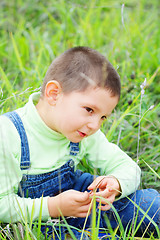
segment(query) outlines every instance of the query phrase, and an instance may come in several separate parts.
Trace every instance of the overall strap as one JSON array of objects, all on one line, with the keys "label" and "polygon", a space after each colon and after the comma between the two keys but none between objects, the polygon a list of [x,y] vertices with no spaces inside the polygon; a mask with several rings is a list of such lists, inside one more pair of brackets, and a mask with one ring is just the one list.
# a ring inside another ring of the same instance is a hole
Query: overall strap
[{"label": "overall strap", "polygon": [[22,121],[20,117],[17,112],[13,111],[11,112],[5,113],[4,116],[8,117],[12,122],[15,126],[20,136],[21,142],[21,162],[20,164],[21,170],[25,170],[30,168],[30,157],[28,141],[24,126]]},{"label": "overall strap", "polygon": [[79,143],[76,143],[70,142],[70,155],[75,156],[79,153]]}]

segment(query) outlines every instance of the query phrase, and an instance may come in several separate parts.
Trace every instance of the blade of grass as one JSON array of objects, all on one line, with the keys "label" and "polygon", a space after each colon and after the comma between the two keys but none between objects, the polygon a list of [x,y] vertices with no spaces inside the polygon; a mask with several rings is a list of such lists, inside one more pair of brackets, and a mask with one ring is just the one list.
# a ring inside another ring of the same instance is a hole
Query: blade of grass
[{"label": "blade of grass", "polygon": [[91,227],[92,225],[91,234],[91,239],[93,240],[97,240],[97,235],[96,220],[96,199],[95,192],[94,192],[92,200],[93,200],[92,205],[92,221],[91,225],[92,223]]},{"label": "blade of grass", "polygon": [[43,199],[43,195],[42,195],[40,208],[38,222],[37,234],[37,238],[40,239],[41,231],[41,227],[42,215],[42,211]]},{"label": "blade of grass", "polygon": [[149,169],[153,172],[156,177],[160,179],[160,176],[156,173],[152,167],[150,167],[150,166],[145,160],[141,159]]},{"label": "blade of grass", "polygon": [[[13,86],[10,82],[4,71],[0,65],[0,72],[2,76],[3,83],[3,87],[6,86],[6,90],[7,90],[9,95],[13,96],[14,91]],[[16,99],[13,98],[13,101],[16,102]]]},{"label": "blade of grass", "polygon": [[29,224],[30,230],[32,228],[33,220],[34,211],[35,207],[35,199],[33,202],[31,214],[30,221],[30,226]]},{"label": "blade of grass", "polygon": [[17,45],[12,33],[10,33],[10,35],[13,45],[15,53],[19,66],[20,69],[23,77],[25,77],[25,74],[23,65],[20,55]]}]

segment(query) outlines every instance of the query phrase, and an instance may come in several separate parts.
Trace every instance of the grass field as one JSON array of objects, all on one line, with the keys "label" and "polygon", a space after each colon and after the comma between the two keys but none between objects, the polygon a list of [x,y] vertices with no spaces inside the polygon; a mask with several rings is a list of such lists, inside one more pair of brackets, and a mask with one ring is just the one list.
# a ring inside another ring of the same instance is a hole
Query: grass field
[{"label": "grass field", "polygon": [[[88,46],[97,50],[107,57],[117,70],[121,78],[122,86],[122,92],[120,102],[111,116],[102,126],[102,130],[110,141],[116,143],[136,161],[137,161],[142,170],[142,178],[141,187],[146,188],[152,187],[160,191],[160,30],[159,26],[160,18],[160,4],[159,0],[126,0],[122,1],[114,0],[88,0],[67,1],[63,0],[50,0],[46,1],[42,0],[28,0],[24,1],[20,0],[1,0],[0,3],[0,107],[0,114],[23,106],[27,101],[30,94],[39,89],[46,71],[51,62],[54,58],[65,50],[71,47],[81,45]],[[142,95],[142,87],[145,92]],[[142,85],[146,79],[146,84]]]}]

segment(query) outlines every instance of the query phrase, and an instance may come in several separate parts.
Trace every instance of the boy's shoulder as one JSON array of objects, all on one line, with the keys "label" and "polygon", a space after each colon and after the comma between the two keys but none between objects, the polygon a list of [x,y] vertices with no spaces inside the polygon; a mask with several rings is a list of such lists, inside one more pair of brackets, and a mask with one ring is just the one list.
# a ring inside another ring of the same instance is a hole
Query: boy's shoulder
[{"label": "boy's shoulder", "polygon": [[23,116],[25,110],[25,106],[20,108],[19,108],[13,111],[8,112],[1,115],[0,116],[0,132],[6,135],[10,135],[10,138],[14,138],[16,139],[18,138],[19,140],[19,134],[16,128],[11,119],[11,118],[14,119],[14,116],[10,118],[10,113],[12,114],[13,112],[18,113],[20,117]]},{"label": "boy's shoulder", "polygon": [[7,115],[3,114],[4,115],[0,115],[0,127],[1,131],[4,130],[2,131],[8,133],[9,131],[10,135],[16,133],[17,135],[17,131],[14,125]]},{"label": "boy's shoulder", "polygon": [[5,154],[7,154],[7,155],[12,152],[17,154],[17,156],[20,155],[21,144],[21,140],[18,132],[16,128],[10,119],[4,115],[1,115],[0,118],[0,154],[2,153],[1,150],[3,151],[3,147],[5,147]]}]

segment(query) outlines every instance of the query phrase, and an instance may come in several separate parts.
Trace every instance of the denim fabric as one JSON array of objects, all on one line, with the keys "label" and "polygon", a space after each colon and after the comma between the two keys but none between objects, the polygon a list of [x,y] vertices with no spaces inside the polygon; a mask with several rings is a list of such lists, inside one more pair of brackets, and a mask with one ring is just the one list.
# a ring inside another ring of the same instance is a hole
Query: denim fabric
[{"label": "denim fabric", "polygon": [[[124,229],[128,228],[133,225],[133,232],[135,228],[134,225],[134,220],[136,223],[136,227],[142,221],[141,225],[136,234],[141,236],[147,227],[149,233],[155,231],[155,226],[150,221],[147,217],[148,216],[154,220],[156,224],[160,226],[160,194],[156,190],[150,189],[146,189],[144,190],[138,190],[134,193],[127,197],[117,201],[113,202],[113,207],[109,210],[105,212],[101,212],[100,228],[104,229],[108,228],[106,221],[106,217],[108,218],[110,224],[113,229],[117,228],[119,225],[118,219],[116,215],[118,214],[122,222]],[[88,186],[93,182],[94,176],[88,173],[83,173],[79,170],[75,171],[74,165],[74,161],[71,159],[60,168],[54,171],[48,173],[37,175],[28,175],[24,174],[19,187],[18,195],[26,197],[34,198],[38,198],[42,196],[55,196],[61,192],[71,189],[74,189],[82,192],[86,191]],[[19,116],[16,118],[17,114],[14,114],[14,118],[10,118],[15,125],[20,135],[21,139],[21,145],[23,148],[21,160],[21,169],[23,170],[25,166],[30,166],[29,153],[28,143],[26,137],[25,130]],[[69,225],[77,228],[82,229],[86,218],[74,218],[70,217],[65,219]],[[76,156],[79,150],[79,144],[70,142],[70,153],[71,157]],[[81,239],[81,232],[71,228],[77,239]],[[91,226],[92,216],[90,215],[87,220],[86,225],[86,230]],[[68,229],[61,227],[61,239],[64,239],[64,234]],[[110,239],[110,237],[104,237],[105,234],[100,233],[99,239]],[[47,225],[48,230],[49,228],[48,235],[52,234],[53,228]],[[42,226],[42,232],[45,233],[45,226]],[[83,235],[83,239],[88,239],[87,235]],[[148,212],[146,217],[144,217],[145,212]],[[57,232],[60,227],[56,227]],[[133,203],[137,203],[136,207]],[[55,236],[55,240],[59,238]],[[16,126],[20,124],[20,127]],[[98,208],[97,210],[97,216],[98,214]],[[114,209],[115,207],[117,214]]]},{"label": "denim fabric", "polygon": [[4,114],[4,116],[8,117],[13,123],[15,126],[20,136],[21,140],[21,162],[20,166],[22,170],[24,169],[28,169],[30,166],[30,157],[28,141],[26,133],[24,128],[23,123],[21,119],[18,114],[14,111],[13,112],[9,112]]},{"label": "denim fabric", "polygon": [[20,183],[19,191],[18,194],[25,197],[36,198],[40,198],[43,193],[44,198],[46,196],[55,196],[60,193],[69,189],[72,188],[77,176],[79,173],[79,171],[75,172],[74,171],[73,161],[71,160],[64,165],[60,168],[54,171],[47,173],[36,175],[30,175],[24,174]]},{"label": "denim fabric", "polygon": [[[139,228],[136,233],[137,236],[142,236],[142,235],[147,227],[147,232],[146,236],[149,236],[149,233],[151,233],[155,232],[155,237],[157,234],[155,229],[155,225],[160,229],[160,195],[156,190],[152,189],[145,189],[141,190],[138,190],[134,193],[125,198],[122,199],[113,203],[113,206],[116,210],[122,222],[124,229],[128,227],[132,226],[133,232],[141,221],[141,224]],[[112,207],[112,209],[102,214],[104,218],[107,214],[107,216],[113,229],[117,228],[118,221]],[[155,224],[152,224],[148,216],[154,220]],[[103,227],[107,227],[105,221]]]}]

